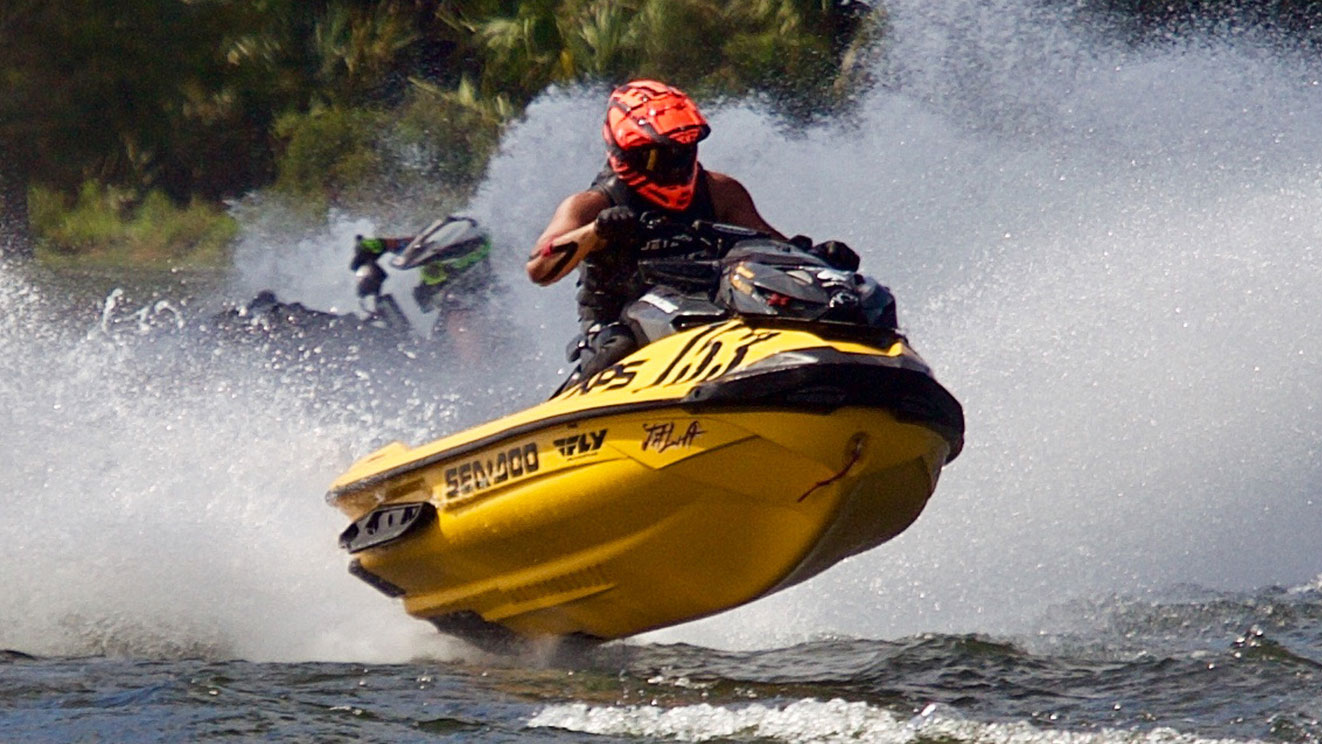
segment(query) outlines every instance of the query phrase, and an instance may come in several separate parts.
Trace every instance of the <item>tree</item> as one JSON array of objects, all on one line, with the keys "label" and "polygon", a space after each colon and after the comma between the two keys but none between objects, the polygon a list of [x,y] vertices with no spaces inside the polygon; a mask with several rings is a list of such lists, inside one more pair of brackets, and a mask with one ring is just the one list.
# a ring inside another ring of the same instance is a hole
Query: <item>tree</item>
[{"label": "tree", "polygon": [[[260,0],[2,0],[0,15],[0,236],[8,253],[30,254],[26,206],[29,183],[72,197],[89,181],[140,200],[158,190],[182,205],[195,198],[212,202],[281,180],[335,187],[318,163],[351,164],[339,153],[326,151],[326,129],[338,123],[344,151],[370,167],[374,148],[387,133],[404,142],[427,138],[462,156],[440,169],[477,178],[501,128],[549,84],[587,79],[614,80],[646,75],[670,80],[701,96],[764,92],[779,109],[808,119],[833,107],[846,53],[866,4],[853,0]],[[300,170],[284,163],[299,153],[312,153]],[[459,131],[427,134],[438,126]]]},{"label": "tree", "polygon": [[7,54],[0,58],[0,101],[0,258],[27,258],[31,256],[33,243],[28,222],[27,186],[28,180],[27,167],[31,159],[24,151],[25,129],[19,123],[16,111],[31,104],[31,84],[25,76],[33,50],[30,45],[20,43],[21,33],[41,4],[38,0],[14,0],[9,4],[0,7],[0,39],[6,40]]},{"label": "tree", "polygon": [[248,19],[266,0],[8,0],[0,9],[0,35],[7,51],[0,61],[5,94],[0,97],[0,221],[23,242],[10,250],[28,254],[26,196],[29,183],[40,183],[73,195],[86,180],[128,187],[138,194],[159,189],[181,204],[196,195],[212,199],[247,188],[271,170],[267,132],[271,115],[247,104],[255,89],[230,86],[243,67],[227,55],[226,43],[235,39],[235,23]]}]

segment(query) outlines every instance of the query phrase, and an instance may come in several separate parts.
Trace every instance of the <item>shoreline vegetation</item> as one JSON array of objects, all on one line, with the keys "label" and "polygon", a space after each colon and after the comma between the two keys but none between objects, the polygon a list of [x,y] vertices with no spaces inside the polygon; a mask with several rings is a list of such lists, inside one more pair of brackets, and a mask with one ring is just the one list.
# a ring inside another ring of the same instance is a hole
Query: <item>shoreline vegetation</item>
[{"label": "shoreline vegetation", "polygon": [[312,213],[332,208],[367,208],[381,193],[439,191],[459,203],[479,184],[504,131],[541,92],[554,85],[616,83],[632,77],[656,77],[682,86],[705,101],[756,96],[789,118],[807,122],[840,111],[866,83],[864,57],[883,33],[884,10],[853,0],[97,0],[13,0],[0,7],[0,35],[13,50],[0,59],[0,80],[11,93],[0,98],[0,250],[52,264],[225,266],[237,224],[224,205],[255,193],[269,194]]},{"label": "shoreline vegetation", "polygon": [[186,205],[177,205],[160,191],[152,191],[141,197],[88,180],[71,203],[60,194],[42,186],[30,186],[28,199],[30,222],[37,240],[36,257],[43,265],[54,269],[155,267],[196,270],[220,270],[228,266],[230,247],[239,230],[238,222],[222,206],[195,200]]},{"label": "shoreline vegetation", "polygon": [[[381,193],[439,191],[451,202],[462,202],[482,179],[504,131],[541,92],[554,85],[611,84],[637,77],[654,77],[681,86],[704,103],[754,98],[793,127],[848,115],[851,104],[874,84],[875,62],[884,51],[888,16],[881,0],[124,0],[11,0],[0,7],[0,35],[8,47],[0,63],[0,155],[0,255],[32,257],[51,267],[226,269],[239,224],[225,205],[252,193],[270,193],[313,213],[332,207],[369,210]],[[1173,32],[1213,32],[1234,23],[1288,36],[1311,48],[1322,36],[1322,0],[1088,0],[1082,3],[1058,1],[1064,13],[1135,44],[1171,42]]]}]

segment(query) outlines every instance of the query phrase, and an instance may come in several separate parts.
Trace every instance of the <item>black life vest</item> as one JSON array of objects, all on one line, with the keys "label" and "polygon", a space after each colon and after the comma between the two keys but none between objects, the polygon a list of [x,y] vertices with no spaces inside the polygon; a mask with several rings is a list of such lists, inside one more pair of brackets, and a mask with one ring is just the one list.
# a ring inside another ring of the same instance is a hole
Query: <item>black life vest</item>
[{"label": "black life vest", "polygon": [[[579,287],[577,296],[580,320],[585,328],[595,323],[606,324],[617,321],[626,305],[642,296],[648,288],[637,275],[638,245],[612,245],[587,255],[579,266]],[[661,212],[679,221],[715,220],[716,216],[706,171],[700,165],[693,199],[685,210],[667,210],[646,199],[621,182],[608,165],[598,174],[589,188],[606,196],[613,206],[628,206],[640,215],[649,212]]]}]

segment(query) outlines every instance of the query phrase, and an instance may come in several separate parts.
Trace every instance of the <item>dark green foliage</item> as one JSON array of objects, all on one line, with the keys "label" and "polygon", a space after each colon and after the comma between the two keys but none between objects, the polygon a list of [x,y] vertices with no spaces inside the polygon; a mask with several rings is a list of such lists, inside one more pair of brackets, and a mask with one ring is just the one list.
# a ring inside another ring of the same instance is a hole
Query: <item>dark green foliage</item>
[{"label": "dark green foliage", "polygon": [[[115,196],[118,219],[138,222],[144,209],[159,217],[164,199],[188,222],[196,201],[211,203],[273,185],[313,205],[371,200],[388,187],[463,194],[481,179],[504,125],[550,84],[593,80],[615,82],[646,76],[673,82],[702,99],[756,96],[795,123],[843,112],[867,84],[868,54],[884,30],[884,12],[878,3],[835,0],[4,0],[0,8],[0,254],[28,251],[27,212],[58,207],[79,212],[84,225],[101,224],[109,212],[88,207],[87,186]],[[1077,11],[1081,19],[1139,43],[1166,43],[1189,31],[1227,33],[1266,32],[1297,46],[1322,44],[1322,0],[1041,0]],[[59,233],[47,219],[37,227],[48,239]],[[28,206],[33,185],[42,187],[40,206]]]},{"label": "dark green foliage", "polygon": [[184,216],[196,199],[212,203],[271,185],[313,204],[367,201],[384,184],[463,192],[480,180],[504,125],[550,84],[593,79],[617,82],[644,75],[669,80],[705,97],[761,94],[777,109],[804,121],[838,109],[861,79],[849,62],[878,26],[868,5],[830,0],[8,0],[0,6],[0,79],[6,95],[0,97],[0,233],[23,236],[30,187],[43,188],[43,209],[61,203],[99,225],[108,212],[87,207],[86,184],[117,196],[115,214],[131,222],[150,199],[156,214],[164,197]]},{"label": "dark green foliage", "polygon": [[513,114],[508,99],[501,97],[485,100],[476,99],[470,87],[462,85],[456,90],[448,91],[416,80],[405,103],[395,111],[385,144],[391,150],[395,182],[408,181],[410,175],[427,183],[451,184],[462,187],[474,185],[483,177],[489,157],[497,148],[503,124]]},{"label": "dark green foliage", "polygon": [[551,83],[588,79],[615,81],[644,76],[665,80],[700,94],[730,96],[764,93],[776,108],[803,120],[834,112],[847,97],[847,88],[862,82],[855,65],[859,42],[872,40],[882,14],[865,3],[812,0],[569,0],[518,3],[472,3],[468,13],[448,8],[440,13],[465,44],[480,42],[472,51],[483,63],[474,71],[479,95],[505,94],[522,103]]},{"label": "dark green foliage", "polygon": [[276,123],[275,133],[285,144],[285,153],[281,160],[277,185],[286,191],[307,198],[319,198],[324,194],[336,202],[353,193],[378,171],[380,159],[373,146],[376,133],[385,119],[384,115],[370,110],[329,107],[305,113],[290,113]]},{"label": "dark green foliage", "polygon": [[9,53],[0,62],[0,73],[7,82],[7,95],[0,97],[0,139],[23,143],[18,152],[28,177],[71,191],[89,177],[145,189],[158,188],[183,201],[195,193],[211,198],[260,177],[260,167],[252,168],[248,157],[215,158],[209,167],[201,165],[210,151],[232,153],[262,137],[244,136],[243,128],[260,133],[269,122],[255,121],[238,92],[227,87],[218,29],[228,21],[228,4],[216,2],[183,3],[178,0],[141,0],[110,2],[91,0],[15,0],[0,11],[0,23]]}]

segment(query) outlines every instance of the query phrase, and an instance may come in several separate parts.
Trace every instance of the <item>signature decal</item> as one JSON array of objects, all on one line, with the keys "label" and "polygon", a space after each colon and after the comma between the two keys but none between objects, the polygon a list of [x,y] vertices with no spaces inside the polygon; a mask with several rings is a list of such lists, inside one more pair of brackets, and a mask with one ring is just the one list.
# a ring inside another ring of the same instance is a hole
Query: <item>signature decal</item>
[{"label": "signature decal", "polygon": [[699,437],[706,433],[696,420],[690,422],[681,433],[673,421],[656,424],[642,424],[646,434],[641,447],[643,451],[651,450],[659,453],[675,448],[690,448]]},{"label": "signature decal", "polygon": [[553,443],[562,456],[568,459],[587,455],[598,451],[602,446],[608,430],[603,428],[602,430],[555,439]]},{"label": "signature decal", "polygon": [[474,459],[446,469],[444,473],[446,488],[445,495],[447,499],[474,494],[499,484],[521,478],[537,471],[540,467],[537,444],[529,443],[497,453],[494,457]]}]

